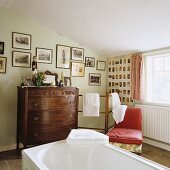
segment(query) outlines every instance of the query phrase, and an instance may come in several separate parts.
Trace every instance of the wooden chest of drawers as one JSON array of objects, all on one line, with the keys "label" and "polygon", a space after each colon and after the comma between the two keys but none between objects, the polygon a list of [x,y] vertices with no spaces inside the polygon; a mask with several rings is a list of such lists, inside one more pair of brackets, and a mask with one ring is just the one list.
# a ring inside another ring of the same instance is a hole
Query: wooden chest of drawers
[{"label": "wooden chest of drawers", "polygon": [[55,141],[65,139],[68,135],[71,129],[77,128],[78,108],[78,103],[79,89],[72,87],[18,87],[18,94],[17,113],[18,111],[17,120],[17,149],[19,146],[19,142],[23,143],[25,149],[29,145],[36,145]]}]

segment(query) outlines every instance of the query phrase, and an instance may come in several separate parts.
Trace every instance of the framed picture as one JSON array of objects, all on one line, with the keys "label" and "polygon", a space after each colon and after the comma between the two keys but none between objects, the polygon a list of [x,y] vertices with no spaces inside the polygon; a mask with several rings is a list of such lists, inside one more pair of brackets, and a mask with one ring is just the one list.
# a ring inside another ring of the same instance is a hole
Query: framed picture
[{"label": "framed picture", "polygon": [[30,34],[26,34],[22,33],[12,32],[12,48],[23,49],[27,50],[31,50],[31,36]]},{"label": "framed picture", "polygon": [[84,61],[84,49],[82,48],[72,47],[71,53],[72,59],[73,60],[80,61]]},{"label": "framed picture", "polygon": [[34,86],[32,79],[32,78],[25,77],[21,77],[22,82],[21,85],[24,86]]},{"label": "framed picture", "polygon": [[0,42],[0,54],[4,54],[4,42]]},{"label": "framed picture", "polygon": [[53,73],[48,70],[46,71],[45,72],[45,80],[43,80],[43,85],[48,86],[57,86],[58,84],[57,79],[58,81],[58,74],[57,73]]},{"label": "framed picture", "polygon": [[29,52],[15,51],[13,51],[12,54],[12,66],[17,67],[29,67],[27,68],[31,67],[31,53]]},{"label": "framed picture", "polygon": [[71,77],[64,77],[64,86],[69,87],[71,86]]},{"label": "framed picture", "polygon": [[52,49],[40,48],[37,47],[36,50],[37,61],[38,63],[42,63],[51,64],[52,62]]},{"label": "framed picture", "polygon": [[70,46],[61,45],[57,45],[56,48],[56,54],[57,52],[56,57],[56,67],[59,68],[69,69],[70,67],[70,59],[71,57]]},{"label": "framed picture", "polygon": [[101,84],[101,74],[95,73],[89,73],[89,85],[92,86],[100,86]]},{"label": "framed picture", "polygon": [[84,63],[76,62],[71,62],[71,76],[76,77],[84,77],[85,64]]},{"label": "framed picture", "polygon": [[89,57],[85,57],[85,66],[88,67],[95,67],[95,58]]},{"label": "framed picture", "polygon": [[0,73],[1,73],[5,74],[6,72],[7,58],[8,57],[1,57],[0,55]]},{"label": "framed picture", "polygon": [[97,60],[97,68],[95,69],[105,71],[106,63],[105,61],[101,61]]}]

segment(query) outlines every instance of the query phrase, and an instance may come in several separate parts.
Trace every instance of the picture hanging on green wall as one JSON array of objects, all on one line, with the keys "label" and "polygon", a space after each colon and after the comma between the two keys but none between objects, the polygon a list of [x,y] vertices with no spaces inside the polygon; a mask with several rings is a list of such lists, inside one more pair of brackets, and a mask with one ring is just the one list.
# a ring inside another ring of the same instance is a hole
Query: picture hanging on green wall
[{"label": "picture hanging on green wall", "polygon": [[72,62],[71,65],[71,76],[76,77],[84,77],[85,65],[84,63],[76,62]]},{"label": "picture hanging on green wall", "polygon": [[84,49],[82,48],[72,47],[71,52],[71,56],[72,58],[71,59],[76,61],[80,61],[83,62],[84,60]]},{"label": "picture hanging on green wall", "polygon": [[31,50],[31,35],[29,34],[20,33],[16,32],[12,32],[12,48],[23,49],[27,50]]},{"label": "picture hanging on green wall", "polygon": [[59,68],[69,69],[70,67],[70,57],[71,53],[70,50],[70,46],[61,45],[57,45],[56,48],[56,67]]},{"label": "picture hanging on green wall", "polygon": [[13,51],[12,54],[12,66],[15,67],[23,67],[30,68],[31,66],[31,53],[29,52],[17,51]]},{"label": "picture hanging on green wall", "polygon": [[4,42],[0,42],[0,54],[4,54]]},{"label": "picture hanging on green wall", "polygon": [[5,74],[6,72],[7,58],[8,57],[1,57],[0,55],[0,73],[1,73]]},{"label": "picture hanging on green wall", "polygon": [[36,48],[36,52],[37,60],[38,63],[42,63],[51,64],[52,62],[52,49],[40,48]]},{"label": "picture hanging on green wall", "polygon": [[89,85],[92,86],[100,86],[101,84],[101,74],[95,73],[89,73]]}]

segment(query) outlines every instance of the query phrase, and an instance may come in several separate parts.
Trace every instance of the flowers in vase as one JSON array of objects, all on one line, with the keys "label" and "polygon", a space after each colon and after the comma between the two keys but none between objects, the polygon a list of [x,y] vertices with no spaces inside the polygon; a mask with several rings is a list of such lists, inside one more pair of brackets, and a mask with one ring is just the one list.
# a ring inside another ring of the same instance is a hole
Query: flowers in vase
[{"label": "flowers in vase", "polygon": [[41,86],[43,82],[44,79],[45,81],[45,73],[41,72],[39,72],[35,74],[34,77],[34,84],[37,86]]}]

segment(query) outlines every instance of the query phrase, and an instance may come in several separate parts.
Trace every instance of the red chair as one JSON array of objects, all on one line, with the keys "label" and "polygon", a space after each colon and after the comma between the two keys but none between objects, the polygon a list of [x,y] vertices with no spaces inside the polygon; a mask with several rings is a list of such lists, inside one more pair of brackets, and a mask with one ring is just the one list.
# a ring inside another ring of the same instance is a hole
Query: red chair
[{"label": "red chair", "polygon": [[123,121],[117,124],[115,122],[114,128],[110,130],[107,134],[109,137],[109,142],[112,144],[127,150],[139,154],[142,152],[142,138],[143,140],[142,131],[142,112],[140,108],[127,108],[126,113],[125,111],[125,116]]}]

